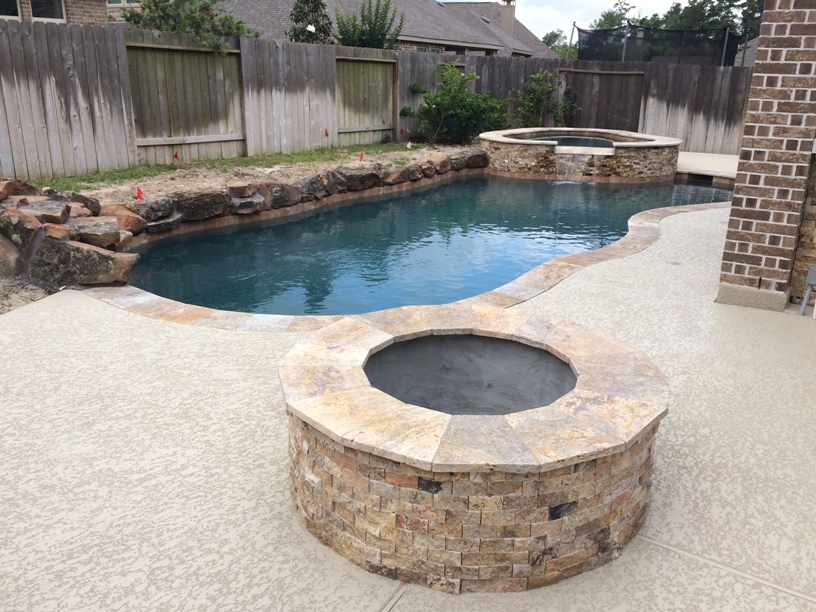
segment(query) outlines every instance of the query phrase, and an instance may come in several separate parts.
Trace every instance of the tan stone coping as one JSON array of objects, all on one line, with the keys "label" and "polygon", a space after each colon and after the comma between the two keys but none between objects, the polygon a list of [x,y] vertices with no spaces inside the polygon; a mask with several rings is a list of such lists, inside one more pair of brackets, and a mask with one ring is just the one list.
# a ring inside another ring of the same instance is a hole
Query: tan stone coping
[{"label": "tan stone coping", "polygon": [[[295,346],[283,360],[279,372],[288,411],[339,444],[421,469],[437,472],[542,472],[626,450],[667,413],[668,386],[664,375],[643,352],[601,331],[523,311],[462,304],[438,306],[410,306],[364,315],[348,316],[312,334]],[[363,369],[370,355],[392,344],[424,335],[471,334],[515,341],[548,351],[569,363],[577,377],[576,388],[549,405],[503,416],[451,415],[407,404],[371,386]]]},{"label": "tan stone coping", "polygon": [[[552,127],[554,128],[518,128],[481,133],[478,138],[489,141],[506,144],[541,146],[558,146],[556,141],[537,140],[515,137],[528,135],[535,137],[539,135],[556,134],[568,136],[581,136],[605,138],[613,140],[613,148],[642,148],[679,147],[683,141],[675,138],[619,130]],[[566,153],[587,152],[587,147],[559,147],[559,151]],[[609,149],[600,149],[605,152]]]},{"label": "tan stone coping", "polygon": [[[730,208],[730,201],[653,209],[636,214],[628,221],[629,233],[616,242],[596,250],[555,259],[540,265],[511,282],[494,290],[462,301],[461,304],[477,304],[505,308],[524,302],[543,293],[574,273],[593,264],[620,258],[640,252],[655,242],[660,236],[659,222],[666,217],[681,213],[726,208]],[[173,301],[132,286],[108,286],[85,289],[85,294],[122,309],[145,316],[181,323],[214,328],[249,331],[299,332],[322,328],[340,320],[342,316],[299,316],[254,314],[219,310]]]}]

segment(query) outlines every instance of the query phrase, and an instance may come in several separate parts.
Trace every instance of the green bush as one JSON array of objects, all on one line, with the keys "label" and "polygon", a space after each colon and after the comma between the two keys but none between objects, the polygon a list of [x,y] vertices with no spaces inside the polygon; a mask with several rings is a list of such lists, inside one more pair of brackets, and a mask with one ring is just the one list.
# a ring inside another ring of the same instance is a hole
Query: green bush
[{"label": "green bush", "polygon": [[128,9],[123,12],[123,18],[126,22],[139,28],[167,32],[192,33],[199,43],[212,46],[217,53],[224,53],[228,47],[225,42],[216,38],[223,36],[258,36],[257,32],[248,28],[244,22],[222,12],[217,6],[221,0],[143,0],[138,8]]},{"label": "green bush", "polygon": [[391,0],[377,0],[373,5],[371,0],[363,0],[360,10],[359,20],[356,13],[342,13],[336,10],[337,41],[342,45],[358,47],[385,49],[395,49],[397,45],[397,39],[402,30],[404,23],[404,13],[400,14],[398,23],[396,9],[391,7]]},{"label": "green bush", "polygon": [[[490,94],[474,94],[467,85],[478,77],[473,73],[465,75],[460,72],[455,62],[440,64],[435,67],[439,88],[439,92],[426,92],[423,96],[424,104],[410,115],[419,119],[420,125],[419,132],[431,143],[439,141],[455,143],[468,143],[481,132],[501,129],[507,126],[507,106],[506,101],[493,98]],[[401,109],[401,116],[405,109]]]},{"label": "green bush", "polygon": [[581,109],[577,105],[577,96],[571,88],[567,87],[564,92],[562,101],[558,97],[558,91],[561,84],[561,78],[543,69],[530,77],[530,82],[517,92],[516,100],[518,104],[516,116],[516,125],[523,128],[545,126],[548,116],[552,116],[554,126],[562,126],[568,118],[572,117]]}]

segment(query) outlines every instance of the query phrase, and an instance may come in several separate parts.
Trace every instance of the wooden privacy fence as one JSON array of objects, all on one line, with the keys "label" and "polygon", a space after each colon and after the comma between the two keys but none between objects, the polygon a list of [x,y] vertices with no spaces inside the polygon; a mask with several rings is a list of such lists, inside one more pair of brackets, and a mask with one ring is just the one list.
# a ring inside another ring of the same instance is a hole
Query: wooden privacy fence
[{"label": "wooden privacy fence", "polygon": [[130,30],[120,26],[85,26],[0,20],[0,174],[23,179],[90,173],[150,164],[200,159],[302,151],[326,146],[351,145],[415,138],[417,120],[398,116],[401,107],[418,108],[423,96],[412,91],[413,84],[434,88],[434,66],[443,61],[457,61],[462,70],[478,74],[473,89],[510,100],[511,113],[515,108],[514,95],[540,69],[562,75],[564,83],[576,91],[581,110],[571,123],[575,126],[634,130],[683,139],[683,150],[732,154],[738,151],[742,118],[750,87],[751,69],[623,62],[596,62],[550,59],[471,56],[462,57],[302,44],[254,39],[228,40],[228,51],[222,56],[198,45],[190,35]]},{"label": "wooden privacy fence", "polygon": [[137,149],[140,162],[148,164],[173,164],[175,154],[182,160],[246,156],[244,120],[242,101],[240,58],[233,47],[223,56],[197,46],[192,35],[127,29],[125,35]]},{"label": "wooden privacy fence", "polygon": [[123,29],[100,26],[83,26],[36,22],[22,22],[0,19],[0,175],[21,178],[30,178],[80,174],[128,168],[137,164],[129,81]]}]

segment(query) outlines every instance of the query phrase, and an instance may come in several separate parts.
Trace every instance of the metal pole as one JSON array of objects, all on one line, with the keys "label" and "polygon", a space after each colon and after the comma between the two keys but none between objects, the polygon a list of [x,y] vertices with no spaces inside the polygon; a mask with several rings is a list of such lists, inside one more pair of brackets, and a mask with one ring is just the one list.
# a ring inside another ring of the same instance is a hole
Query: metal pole
[{"label": "metal pole", "polygon": [[723,49],[721,62],[721,66],[725,66],[725,60],[727,51],[729,34],[730,32],[730,27],[727,26],[725,29],[725,37]]},{"label": "metal pole", "polygon": [[627,43],[628,41],[630,24],[629,24],[627,20],[627,24],[625,30],[624,37],[624,41],[623,45],[621,62],[625,62]]},{"label": "metal pole", "polygon": [[565,59],[566,59],[570,60],[573,37],[576,26],[576,22],[573,22],[571,31],[569,44],[568,47],[568,51],[567,55]]}]

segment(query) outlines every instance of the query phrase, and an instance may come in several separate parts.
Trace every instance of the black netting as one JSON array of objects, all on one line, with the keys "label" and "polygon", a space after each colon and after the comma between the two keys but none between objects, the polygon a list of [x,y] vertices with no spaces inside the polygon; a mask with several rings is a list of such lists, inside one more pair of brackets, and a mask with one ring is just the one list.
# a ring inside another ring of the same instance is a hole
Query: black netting
[{"label": "black netting", "polygon": [[583,30],[578,27],[578,59],[597,61],[633,61],[732,66],[742,37],[729,32],[726,28],[715,30],[664,30],[630,25],[618,28],[605,30]]}]

